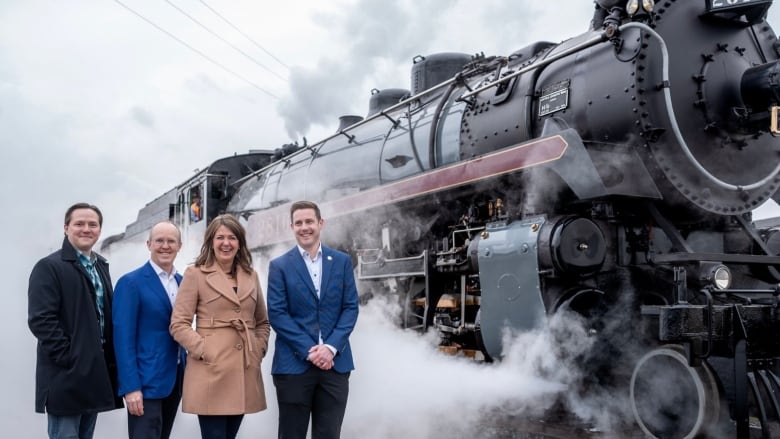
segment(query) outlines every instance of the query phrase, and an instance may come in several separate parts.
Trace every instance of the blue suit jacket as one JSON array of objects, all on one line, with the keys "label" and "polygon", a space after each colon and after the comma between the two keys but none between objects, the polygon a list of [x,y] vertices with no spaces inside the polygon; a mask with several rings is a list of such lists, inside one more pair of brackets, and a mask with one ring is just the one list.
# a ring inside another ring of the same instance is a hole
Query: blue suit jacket
[{"label": "blue suit jacket", "polygon": [[268,311],[270,323],[276,333],[275,348],[271,374],[302,374],[312,365],[307,359],[309,348],[318,344],[320,331],[324,343],[337,348],[337,354],[334,358],[334,370],[343,374],[354,369],[352,354],[348,338],[356,324],[358,313],[358,296],[350,258],[347,254],[322,246],[322,265],[321,292],[319,300],[304,261],[297,246],[270,262],[268,284]]},{"label": "blue suit jacket", "polygon": [[[177,372],[177,360],[181,352],[182,367],[184,362],[183,351],[170,335],[169,328],[172,310],[172,306],[167,294],[151,264],[148,262],[141,267],[122,276],[115,287],[113,312],[114,342],[118,367],[119,395],[124,395],[133,391],[142,390],[144,398],[158,399],[167,397],[173,389]],[[181,283],[181,274],[176,274],[177,283]]]}]

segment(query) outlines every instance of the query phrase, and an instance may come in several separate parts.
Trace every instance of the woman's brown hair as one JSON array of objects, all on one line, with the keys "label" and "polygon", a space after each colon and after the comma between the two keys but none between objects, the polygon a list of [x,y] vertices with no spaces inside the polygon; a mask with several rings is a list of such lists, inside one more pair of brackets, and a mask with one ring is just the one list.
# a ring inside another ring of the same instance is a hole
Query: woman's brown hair
[{"label": "woman's brown hair", "polygon": [[240,267],[250,274],[253,270],[252,265],[252,257],[247,246],[245,229],[233,215],[227,214],[222,214],[213,219],[206,230],[202,247],[200,253],[195,261],[195,266],[208,266],[216,263],[216,258],[213,247],[213,242],[219,227],[224,226],[230,230],[235,235],[238,240],[238,249],[230,271],[235,272],[237,267]]}]

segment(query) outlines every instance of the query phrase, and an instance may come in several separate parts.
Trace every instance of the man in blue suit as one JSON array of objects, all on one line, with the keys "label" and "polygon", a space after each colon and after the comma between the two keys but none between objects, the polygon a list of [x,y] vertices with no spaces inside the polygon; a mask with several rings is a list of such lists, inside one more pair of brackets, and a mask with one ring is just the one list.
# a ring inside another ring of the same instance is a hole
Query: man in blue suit
[{"label": "man in blue suit", "polygon": [[139,268],[121,277],[117,283],[114,294],[113,322],[114,326],[114,343],[118,365],[119,395],[124,397],[128,412],[128,430],[130,439],[169,438],[181,397],[181,386],[185,359],[182,350],[169,333],[169,327],[173,304],[182,276],[176,272],[173,264],[181,245],[180,230],[171,222],[161,222],[152,227],[147,244],[151,260]]},{"label": "man in blue suit", "polygon": [[338,439],[347,403],[350,371],[354,369],[349,337],[356,323],[358,314],[358,296],[350,257],[346,254],[321,245],[320,236],[324,223],[318,205],[307,201],[298,201],[291,205],[291,227],[298,245],[270,263],[268,283],[268,311],[270,323],[276,334],[272,372],[279,408],[279,439],[305,439],[310,419],[312,423],[312,439]]}]

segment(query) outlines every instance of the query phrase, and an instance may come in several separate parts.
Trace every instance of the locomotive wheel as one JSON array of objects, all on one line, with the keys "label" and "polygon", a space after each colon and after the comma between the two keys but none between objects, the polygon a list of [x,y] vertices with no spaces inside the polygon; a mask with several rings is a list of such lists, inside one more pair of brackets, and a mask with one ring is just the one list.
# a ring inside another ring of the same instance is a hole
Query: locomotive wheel
[{"label": "locomotive wheel", "polygon": [[632,410],[636,421],[644,433],[654,438],[692,438],[704,433],[706,428],[716,421],[719,413],[720,401],[717,382],[710,368],[705,364],[695,367],[689,367],[683,348],[678,345],[667,345],[655,349],[644,355],[637,363],[631,378],[630,395]]}]

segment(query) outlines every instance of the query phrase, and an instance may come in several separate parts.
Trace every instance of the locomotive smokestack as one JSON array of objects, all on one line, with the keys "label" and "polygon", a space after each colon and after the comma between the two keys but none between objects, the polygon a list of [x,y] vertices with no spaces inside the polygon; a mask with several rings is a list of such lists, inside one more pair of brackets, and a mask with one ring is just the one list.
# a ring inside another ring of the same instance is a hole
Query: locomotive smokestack
[{"label": "locomotive smokestack", "polygon": [[752,109],[754,113],[767,111],[771,105],[780,103],[780,66],[777,61],[766,63],[747,69],[743,74],[741,82],[741,93],[744,104]]}]

